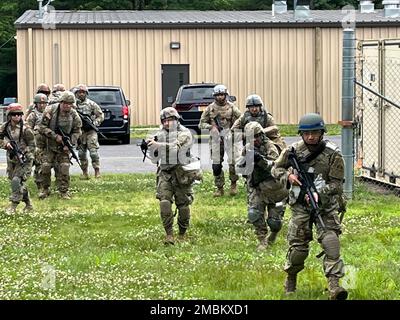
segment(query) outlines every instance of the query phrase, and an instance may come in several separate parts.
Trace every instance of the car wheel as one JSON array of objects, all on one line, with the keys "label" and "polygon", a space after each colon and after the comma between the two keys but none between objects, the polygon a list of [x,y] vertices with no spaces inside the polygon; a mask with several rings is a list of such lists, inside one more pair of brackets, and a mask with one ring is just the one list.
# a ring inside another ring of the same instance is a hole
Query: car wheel
[{"label": "car wheel", "polygon": [[130,144],[130,134],[126,134],[128,135],[123,136],[121,140],[121,143],[124,144]]}]

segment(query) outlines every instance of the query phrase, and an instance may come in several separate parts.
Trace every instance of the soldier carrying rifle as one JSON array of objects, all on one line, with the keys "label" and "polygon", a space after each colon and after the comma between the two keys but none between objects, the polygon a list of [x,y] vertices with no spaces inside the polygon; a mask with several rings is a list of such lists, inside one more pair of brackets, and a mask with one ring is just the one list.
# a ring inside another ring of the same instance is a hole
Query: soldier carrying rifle
[{"label": "soldier carrying rifle", "polygon": [[343,300],[347,298],[348,292],[339,285],[339,279],[344,276],[344,263],[340,256],[340,245],[339,236],[341,232],[341,227],[338,215],[339,206],[338,197],[343,195],[344,169],[344,162],[340,151],[337,146],[322,138],[327,129],[320,114],[309,113],[300,118],[298,132],[303,140],[293,144],[290,148],[284,150],[276,161],[272,171],[274,177],[281,180],[282,186],[288,181],[290,185],[289,198],[292,214],[287,237],[289,244],[285,269],[287,275],[285,290],[287,294],[295,292],[297,283],[297,273],[304,269],[304,263],[309,253],[309,243],[313,238],[313,226],[316,225],[317,239],[324,251],[323,267],[328,283],[329,297],[333,300]]},{"label": "soldier carrying rifle", "polygon": [[87,97],[88,93],[87,85],[82,84],[78,84],[75,94],[76,98],[76,109],[80,115],[83,124],[82,127],[82,134],[79,140],[78,152],[80,161],[82,165],[82,174],[81,179],[85,180],[89,179],[88,170],[88,161],[87,152],[89,152],[95,174],[95,178],[100,178],[100,160],[98,152],[99,147],[98,136],[99,129],[95,130],[104,120],[104,114],[99,105]]},{"label": "soldier carrying rifle", "polygon": [[[39,132],[46,137],[46,150],[43,156],[42,169],[41,169],[43,177],[42,181],[42,189],[39,195],[40,200],[48,197],[50,193],[51,175],[51,168],[54,167],[56,174],[56,182],[58,190],[62,199],[70,199],[69,188],[70,180],[69,169],[71,164],[70,155],[72,149],[68,147],[77,146],[77,141],[81,134],[82,122],[77,112],[73,107],[75,104],[75,97],[73,93],[69,91],[65,91],[61,97],[59,103],[48,106],[45,110],[41,121],[39,125]],[[68,136],[71,146],[67,145],[65,137],[62,136]]]},{"label": "soldier carrying rifle", "polygon": [[29,211],[33,210],[26,184],[26,182],[31,173],[33,154],[35,150],[35,140],[33,132],[29,127],[26,127],[22,119],[23,112],[22,107],[19,103],[13,103],[8,106],[7,113],[7,121],[0,126],[0,143],[1,147],[7,150],[7,171],[8,177],[11,182],[11,188],[12,192],[10,198],[10,205],[6,211],[10,214],[14,214],[19,203],[22,201],[26,204],[24,211]]},{"label": "soldier carrying rifle", "polygon": [[230,129],[235,121],[241,116],[241,112],[232,102],[228,101],[228,89],[223,85],[216,85],[213,90],[213,94],[215,101],[210,104],[202,114],[199,126],[200,129],[206,129],[210,130],[210,137],[209,141],[211,154],[212,167],[214,178],[214,182],[217,189],[214,193],[214,197],[219,197],[224,195],[224,188],[225,182],[223,168],[224,154],[227,152],[229,168],[229,178],[231,182],[230,195],[237,195],[237,181],[239,178],[235,171],[235,158],[237,153]]}]

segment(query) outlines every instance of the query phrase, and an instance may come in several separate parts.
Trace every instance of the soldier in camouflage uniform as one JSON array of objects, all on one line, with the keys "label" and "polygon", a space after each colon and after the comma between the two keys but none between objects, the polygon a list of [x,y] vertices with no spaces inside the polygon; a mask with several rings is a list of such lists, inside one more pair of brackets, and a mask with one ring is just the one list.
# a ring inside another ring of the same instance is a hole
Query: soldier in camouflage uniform
[{"label": "soldier in camouflage uniform", "polygon": [[65,88],[64,84],[62,84],[58,83],[60,84],[55,84],[53,87],[51,95],[49,98],[49,102],[48,103],[49,105],[54,104],[59,102],[59,99],[62,95],[65,90]]},{"label": "soldier in camouflage uniform", "polygon": [[69,189],[70,179],[69,173],[70,163],[70,154],[68,148],[64,145],[62,137],[59,130],[60,129],[70,138],[72,145],[76,146],[81,133],[82,122],[77,112],[73,107],[75,103],[75,97],[73,93],[69,91],[65,91],[61,97],[59,103],[47,107],[43,114],[42,120],[39,125],[39,132],[46,137],[46,149],[43,155],[43,162],[41,167],[41,171],[43,176],[42,185],[42,189],[39,195],[39,199],[44,199],[49,196],[50,192],[51,176],[51,168],[56,166],[56,183],[62,199],[70,199]]},{"label": "soldier in camouflage uniform", "polygon": [[[241,112],[234,104],[227,100],[228,92],[227,88],[223,85],[216,85],[213,90],[215,101],[209,105],[202,114],[200,121],[199,128],[210,130],[210,137],[209,141],[210,145],[210,151],[212,163],[212,167],[216,189],[213,196],[218,197],[224,195],[224,187],[225,181],[223,169],[224,154],[227,152],[229,168],[229,178],[231,182],[230,195],[237,195],[237,181],[239,178],[235,171],[235,164],[236,150],[234,141],[231,130],[230,130],[234,122],[241,116]],[[220,124],[221,128],[218,128],[218,123]]]},{"label": "soldier in camouflage uniform", "polygon": [[270,140],[272,140],[278,148],[282,151],[286,146],[286,145],[280,134],[278,126],[276,125],[272,114],[267,111],[260,96],[255,94],[250,94],[246,99],[246,111],[242,114],[240,118],[236,120],[231,128],[232,131],[239,130],[243,130],[246,124],[252,121],[256,121],[264,128],[264,132]]},{"label": "soldier in camouflage uniform", "polygon": [[[97,132],[83,123],[82,134],[79,140],[79,147],[78,145],[79,156],[83,173],[81,179],[89,179],[88,170],[88,163],[87,153],[88,149],[95,173],[95,178],[100,178],[100,163],[98,151],[99,147]],[[99,126],[104,120],[104,115],[99,105],[87,97],[88,93],[87,85],[79,84],[75,92],[75,95],[77,99],[77,112],[89,116],[95,126]]]},{"label": "soldier in camouflage uniform", "polygon": [[[257,250],[261,251],[266,249],[268,245],[273,243],[276,239],[277,235],[281,228],[285,207],[285,201],[288,195],[287,187],[282,185],[271,176],[271,169],[273,165],[273,161],[277,159],[279,155],[278,147],[267,136],[264,132],[262,126],[257,122],[251,121],[245,127],[246,145],[242,152],[242,156],[238,160],[236,164],[236,172],[243,172],[247,176],[248,206],[248,218],[255,228],[255,232],[259,242]],[[268,226],[271,232],[267,240]]]},{"label": "soldier in camouflage uniform", "polygon": [[29,115],[26,120],[26,125],[33,130],[35,138],[36,147],[34,155],[33,165],[35,166],[34,175],[34,179],[38,189],[40,192],[41,188],[42,176],[40,170],[44,151],[46,142],[46,138],[39,133],[39,124],[42,119],[43,113],[47,105],[48,99],[45,94],[40,93],[35,95],[34,99],[34,103],[35,107]]},{"label": "soldier in camouflage uniform", "polygon": [[[328,287],[330,299],[342,300],[347,298],[347,291],[339,285],[339,279],[344,276],[344,264],[340,256],[340,244],[339,237],[341,229],[338,213],[339,205],[337,197],[342,195],[343,191],[344,171],[344,162],[340,151],[337,146],[327,140],[323,140],[323,136],[326,129],[323,119],[319,114],[310,113],[303,116],[299,122],[299,133],[303,140],[293,144],[291,148],[284,150],[276,161],[272,173],[275,178],[282,179],[283,185],[287,179],[291,186],[289,194],[289,201],[292,211],[292,217],[289,225],[288,234],[289,246],[285,268],[287,275],[285,286],[286,293],[293,293],[296,289],[297,273],[304,269],[304,262],[309,253],[309,242],[313,239],[312,226],[316,224],[317,238],[325,253],[323,261],[324,273],[328,280]],[[310,199],[301,188],[302,183],[295,171],[290,167],[289,152],[295,153],[318,191],[313,193],[315,200],[319,205],[325,229],[318,219],[311,218]]]},{"label": "soldier in camouflage uniform", "polygon": [[[40,83],[38,87],[36,93],[37,94],[41,93],[44,94],[49,98],[51,92],[49,86],[46,84],[44,83]],[[35,103],[31,103],[27,108],[25,115],[25,120],[27,119],[30,114],[35,108]]]},{"label": "soldier in camouflage uniform", "polygon": [[160,203],[160,213],[162,222],[166,233],[165,244],[174,244],[173,222],[174,216],[172,209],[172,204],[175,200],[175,203],[178,213],[179,238],[184,239],[187,230],[189,226],[190,214],[190,205],[193,201],[193,193],[192,186],[194,179],[186,174],[183,168],[186,163],[190,160],[190,148],[194,142],[190,131],[177,121],[180,117],[176,110],[170,106],[161,111],[160,118],[162,125],[162,129],[157,132],[156,136],[148,140],[148,145],[150,149],[150,157],[153,163],[158,163],[157,174],[157,192],[156,196]]},{"label": "soldier in camouflage uniform", "polygon": [[[25,126],[22,119],[23,109],[21,105],[17,103],[13,103],[8,106],[7,117],[7,121],[0,126],[0,143],[1,147],[7,150],[7,173],[8,177],[11,182],[11,188],[12,192],[10,198],[10,205],[6,211],[10,214],[14,214],[19,203],[22,201],[26,204],[24,211],[31,211],[33,208],[29,196],[29,192],[26,185],[26,181],[30,177],[33,157],[33,153],[35,149],[35,144],[34,135],[31,129]],[[17,154],[15,149],[12,145],[13,140],[22,153]]]}]

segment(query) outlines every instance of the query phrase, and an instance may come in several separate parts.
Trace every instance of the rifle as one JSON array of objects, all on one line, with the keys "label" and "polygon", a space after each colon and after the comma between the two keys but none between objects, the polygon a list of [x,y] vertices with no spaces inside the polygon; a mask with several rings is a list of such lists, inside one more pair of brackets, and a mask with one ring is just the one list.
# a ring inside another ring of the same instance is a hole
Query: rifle
[{"label": "rifle", "polygon": [[218,115],[214,117],[213,120],[217,127],[219,134],[221,143],[223,143],[224,139],[223,135],[221,135],[221,133],[224,129],[221,124],[220,120],[220,116]]},{"label": "rifle", "polygon": [[315,222],[317,218],[325,231],[326,227],[321,217],[320,210],[318,204],[315,200],[313,193],[318,193],[313,181],[307,173],[302,165],[300,164],[294,149],[292,146],[292,150],[289,153],[288,158],[291,165],[296,170],[300,180],[302,184],[300,187],[303,192],[308,196],[310,205],[311,205],[312,222]]},{"label": "rifle", "polygon": [[13,140],[11,135],[8,131],[8,129],[7,127],[6,135],[8,138],[12,148],[13,149],[9,150],[10,154],[10,158],[16,158],[19,164],[22,166],[24,165],[26,160],[26,156],[24,152],[20,149],[16,141],[14,139]]},{"label": "rifle", "polygon": [[81,113],[80,111],[76,110],[80,117],[82,121],[82,125],[84,129],[85,127],[90,130],[93,130],[104,139],[108,139],[99,129],[97,126],[95,126],[92,120],[89,115]]},{"label": "rifle", "polygon": [[21,151],[21,150],[15,140],[11,139],[10,138],[10,143],[12,147],[12,149],[8,151],[10,151],[10,158],[16,158],[21,166],[22,166],[25,164],[26,158],[25,153]]},{"label": "rifle", "polygon": [[[137,146],[140,146],[142,152],[144,156],[143,158],[143,162],[144,162],[147,156],[148,147],[148,143],[144,140],[146,139],[142,139],[141,143],[138,143]],[[154,141],[158,141],[158,137],[156,136],[153,137]]]},{"label": "rifle", "polygon": [[77,155],[74,149],[69,136],[66,135],[63,130],[59,127],[56,129],[56,133],[61,135],[62,137],[63,145],[66,146],[71,154],[70,163],[73,164],[71,160],[71,158],[74,158],[82,170],[83,170],[81,164]]},{"label": "rifle", "polygon": [[251,187],[256,187],[263,181],[270,177],[271,177],[271,170],[266,170],[260,167],[259,167],[258,171],[257,169],[256,158],[260,159],[257,162],[261,160],[268,164],[272,163],[272,161],[267,159],[267,157],[263,155],[259,152],[259,149],[254,147],[251,149],[246,149],[246,154],[254,160],[254,167],[253,172],[252,172],[250,177],[249,184]]}]

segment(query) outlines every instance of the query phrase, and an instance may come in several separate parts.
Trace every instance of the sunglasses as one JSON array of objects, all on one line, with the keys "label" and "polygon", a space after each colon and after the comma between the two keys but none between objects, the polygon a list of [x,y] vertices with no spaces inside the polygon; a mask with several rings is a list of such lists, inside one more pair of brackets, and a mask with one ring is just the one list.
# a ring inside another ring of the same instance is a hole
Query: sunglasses
[{"label": "sunglasses", "polygon": [[51,94],[50,93],[50,91],[46,91],[40,90],[42,91],[38,91],[37,93],[41,93],[47,95]]}]

